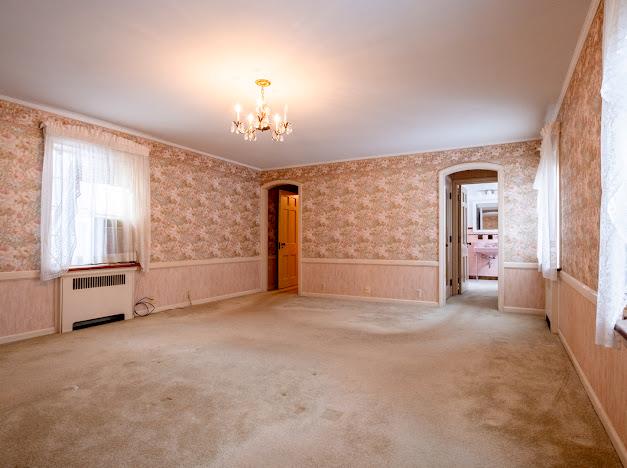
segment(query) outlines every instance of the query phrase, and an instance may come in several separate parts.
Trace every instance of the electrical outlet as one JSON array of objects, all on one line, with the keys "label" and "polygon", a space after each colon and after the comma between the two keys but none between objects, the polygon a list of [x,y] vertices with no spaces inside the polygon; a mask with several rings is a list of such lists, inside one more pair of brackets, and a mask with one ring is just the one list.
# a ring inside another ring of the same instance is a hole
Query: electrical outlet
[{"label": "electrical outlet", "polygon": [[423,291],[422,289],[417,289],[416,292],[417,290],[418,299],[422,299]]},{"label": "electrical outlet", "polygon": [[364,288],[364,293],[369,294],[371,294],[371,288],[368,286]]}]

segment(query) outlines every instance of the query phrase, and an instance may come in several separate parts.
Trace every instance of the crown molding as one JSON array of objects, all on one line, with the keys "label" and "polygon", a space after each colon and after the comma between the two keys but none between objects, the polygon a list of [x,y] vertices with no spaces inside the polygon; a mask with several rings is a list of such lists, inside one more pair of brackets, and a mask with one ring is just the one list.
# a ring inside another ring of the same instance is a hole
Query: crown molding
[{"label": "crown molding", "polygon": [[362,156],[350,158],[335,159],[327,161],[317,161],[309,163],[262,168],[237,161],[168,141],[140,131],[95,118],[79,113],[55,107],[24,100],[0,94],[0,100],[47,112],[86,123],[99,126],[107,129],[121,132],[180,149],[254,170],[260,172],[339,163],[364,160],[409,156],[437,152],[463,150],[476,148],[539,141],[540,137],[486,143],[468,146],[448,147],[442,147],[408,152]]},{"label": "crown molding", "polygon": [[288,169],[312,166],[326,165],[331,164],[355,161],[388,158],[403,157],[438,152],[464,150],[492,146],[497,146],[520,143],[532,142],[541,140],[540,136],[536,137],[517,140],[513,140],[489,143],[468,146],[456,147],[446,147],[401,153],[385,154],[379,155],[363,156],[351,158],[338,159],[291,165],[266,168],[261,168],[260,171],[265,172],[276,170]]},{"label": "crown molding", "polygon": [[114,124],[110,122],[98,119],[82,114],[50,106],[27,101],[0,94],[0,99],[12,103],[54,114],[86,123],[99,126],[107,129],[121,132],[138,137],[201,155],[251,169],[257,171],[261,171],[261,168],[209,153],[155,137],[155,136],[148,134],[129,128]]},{"label": "crown molding", "polygon": [[99,126],[107,129],[121,132],[180,149],[254,170],[259,172],[330,164],[354,161],[409,156],[435,152],[462,150],[475,148],[538,141],[540,137],[513,140],[458,147],[444,147],[410,152],[362,156],[351,158],[335,159],[327,161],[317,161],[309,163],[262,168],[237,161],[165,140],[143,132],[102,120],[83,114],[55,107],[24,100],[0,94],[0,99],[12,103],[54,114],[86,123]]}]

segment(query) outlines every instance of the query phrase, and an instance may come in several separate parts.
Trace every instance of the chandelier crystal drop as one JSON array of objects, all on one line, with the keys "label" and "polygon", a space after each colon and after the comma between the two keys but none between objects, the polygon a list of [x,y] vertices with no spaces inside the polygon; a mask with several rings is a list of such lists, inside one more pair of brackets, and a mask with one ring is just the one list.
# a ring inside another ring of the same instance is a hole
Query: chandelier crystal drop
[{"label": "chandelier crystal drop", "polygon": [[284,108],[283,116],[277,113],[271,121],[271,110],[269,106],[265,101],[264,89],[272,83],[266,79],[258,79],[254,83],[260,87],[260,96],[257,100],[255,113],[249,113],[246,118],[245,122],[241,121],[240,117],[242,109],[238,103],[235,107],[236,119],[232,122],[231,129],[231,133],[243,135],[245,141],[257,141],[257,132],[271,131],[273,141],[280,142],[284,142],[284,137],[292,133],[292,125],[287,119],[287,104]]}]

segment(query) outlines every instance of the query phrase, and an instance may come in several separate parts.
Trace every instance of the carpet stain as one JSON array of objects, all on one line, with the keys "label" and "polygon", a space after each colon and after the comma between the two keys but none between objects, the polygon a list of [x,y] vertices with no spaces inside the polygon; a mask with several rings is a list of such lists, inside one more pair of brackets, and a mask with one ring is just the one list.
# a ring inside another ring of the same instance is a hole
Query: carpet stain
[{"label": "carpet stain", "polygon": [[344,413],[340,411],[329,408],[325,409],[321,416],[323,418],[330,421],[336,421],[341,418]]}]

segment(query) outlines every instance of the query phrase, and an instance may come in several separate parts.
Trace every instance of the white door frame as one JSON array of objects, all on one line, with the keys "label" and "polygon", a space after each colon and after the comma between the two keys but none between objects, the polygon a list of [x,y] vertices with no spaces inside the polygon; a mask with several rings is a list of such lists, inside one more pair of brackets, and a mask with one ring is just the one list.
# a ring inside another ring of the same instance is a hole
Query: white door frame
[{"label": "white door frame", "polygon": [[498,310],[502,312],[504,303],[504,240],[503,236],[505,215],[504,214],[504,201],[503,166],[499,164],[484,162],[473,162],[460,164],[448,167],[439,171],[439,183],[438,187],[439,197],[439,265],[438,269],[439,277],[439,306],[444,306],[446,302],[446,252],[445,247],[446,225],[446,200],[445,177],[457,172],[471,170],[488,170],[497,172],[498,192]]},{"label": "white door frame", "polygon": [[268,285],[268,193],[271,188],[282,185],[294,185],[298,187],[298,196],[299,194],[298,205],[298,294],[302,295],[302,236],[303,184],[292,180],[277,180],[262,185],[260,189],[260,211],[259,215],[260,235],[261,269],[260,273],[261,277],[261,291],[267,291]]}]

